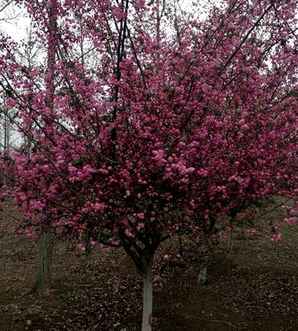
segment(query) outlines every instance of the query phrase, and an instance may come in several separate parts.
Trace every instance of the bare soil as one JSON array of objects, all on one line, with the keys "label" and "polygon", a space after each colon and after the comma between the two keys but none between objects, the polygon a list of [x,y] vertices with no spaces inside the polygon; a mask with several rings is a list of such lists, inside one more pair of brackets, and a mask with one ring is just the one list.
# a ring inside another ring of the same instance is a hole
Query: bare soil
[{"label": "bare soil", "polygon": [[[197,276],[200,262],[196,252],[191,250],[186,239],[184,241],[188,258],[184,261],[171,258],[169,263],[162,257],[166,254],[173,257],[177,252],[177,242],[166,243],[157,254],[154,267],[154,330],[167,331],[188,331],[263,330],[298,330],[298,224],[283,228],[283,240],[277,243],[270,241],[268,222],[283,217],[283,210],[278,208],[256,220],[257,228],[262,235],[244,236],[235,232],[232,250],[228,257],[224,252],[223,247],[218,247],[213,256],[207,285],[203,286],[197,283]],[[48,330],[99,331],[140,331],[142,301],[142,282],[132,263],[121,250],[93,251],[90,256],[78,255],[71,248],[69,243],[56,241],[52,269],[52,281],[50,289],[41,294],[30,293],[36,277],[38,254],[36,243],[15,233],[17,212],[9,204],[0,215],[0,331]],[[163,272],[161,277],[157,275],[162,267]],[[273,207],[267,206],[268,212]]]}]

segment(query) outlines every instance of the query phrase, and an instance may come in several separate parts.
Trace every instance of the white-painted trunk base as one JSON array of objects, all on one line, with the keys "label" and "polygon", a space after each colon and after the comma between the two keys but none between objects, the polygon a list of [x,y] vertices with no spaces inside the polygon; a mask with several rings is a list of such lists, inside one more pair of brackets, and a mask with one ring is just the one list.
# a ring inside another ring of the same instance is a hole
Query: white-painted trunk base
[{"label": "white-painted trunk base", "polygon": [[150,263],[147,268],[146,273],[143,277],[143,310],[142,327],[142,331],[151,331],[152,329],[151,323],[152,319],[153,296],[152,279],[152,263]]}]

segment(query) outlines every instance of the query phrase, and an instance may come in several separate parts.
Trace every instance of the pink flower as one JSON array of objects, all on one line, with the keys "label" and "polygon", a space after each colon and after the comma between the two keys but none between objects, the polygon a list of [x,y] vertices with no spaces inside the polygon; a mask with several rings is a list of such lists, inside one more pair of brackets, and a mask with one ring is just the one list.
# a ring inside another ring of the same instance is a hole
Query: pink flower
[{"label": "pink flower", "polygon": [[156,150],[154,151],[153,152],[153,159],[155,162],[157,166],[161,167],[165,165],[166,163],[165,156],[165,152],[162,150]]},{"label": "pink flower", "polygon": [[119,6],[113,6],[112,8],[112,12],[114,16],[116,19],[116,20],[120,21],[121,19],[125,18],[125,13],[123,9]]},{"label": "pink flower", "polygon": [[5,102],[5,106],[10,109],[15,107],[16,105],[16,100],[14,98],[8,97],[10,98],[7,98]]},{"label": "pink flower", "polygon": [[206,169],[200,168],[202,169],[199,169],[197,170],[197,174],[202,177],[207,177],[208,175],[208,170]]},{"label": "pink flower", "polygon": [[145,0],[135,0],[135,7],[138,9],[143,9],[145,6]]},{"label": "pink flower", "polygon": [[287,224],[292,225],[297,224],[298,222],[298,217],[289,217],[291,218],[286,218],[285,221]]},{"label": "pink flower", "polygon": [[282,238],[282,237],[281,233],[276,233],[271,236],[271,240],[276,242],[281,240]]},{"label": "pink flower", "polygon": [[139,212],[136,216],[140,219],[143,220],[145,218],[145,214],[142,212],[140,214]]},{"label": "pink flower", "polygon": [[95,202],[97,203],[93,204],[93,207],[96,212],[102,212],[105,208],[105,204],[103,203]]}]

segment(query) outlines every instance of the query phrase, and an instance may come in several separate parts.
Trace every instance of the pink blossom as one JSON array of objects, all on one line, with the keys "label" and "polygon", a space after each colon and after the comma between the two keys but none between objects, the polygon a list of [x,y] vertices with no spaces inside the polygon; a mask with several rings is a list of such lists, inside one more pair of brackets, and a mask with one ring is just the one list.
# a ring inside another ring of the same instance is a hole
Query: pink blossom
[{"label": "pink blossom", "polygon": [[5,106],[10,109],[15,107],[16,105],[17,104],[15,99],[10,97],[6,99],[5,102]]},{"label": "pink blossom", "polygon": [[297,224],[298,222],[298,217],[288,217],[290,218],[286,218],[285,221],[287,224],[292,225]]},{"label": "pink blossom", "polygon": [[137,213],[137,217],[142,220],[145,218],[145,214],[143,212],[141,213]]},{"label": "pink blossom", "polygon": [[105,208],[105,204],[103,203],[95,202],[97,203],[93,204],[93,206],[92,206],[96,212],[102,212]]},{"label": "pink blossom", "polygon": [[282,238],[282,234],[280,233],[275,233],[271,236],[271,240],[276,242],[281,240]]}]

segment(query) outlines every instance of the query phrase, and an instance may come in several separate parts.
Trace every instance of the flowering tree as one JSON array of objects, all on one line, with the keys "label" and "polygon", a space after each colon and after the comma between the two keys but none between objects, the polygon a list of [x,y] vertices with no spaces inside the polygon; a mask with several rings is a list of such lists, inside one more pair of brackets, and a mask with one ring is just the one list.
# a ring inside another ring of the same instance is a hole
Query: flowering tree
[{"label": "flowering tree", "polygon": [[88,237],[93,244],[124,248],[144,278],[143,330],[151,330],[152,298],[152,264],[155,252],[163,240],[170,238],[178,228],[191,227],[194,234],[210,231],[225,216],[233,217],[248,205],[262,198],[277,194],[297,195],[297,97],[293,91],[297,91],[297,45],[295,12],[298,2],[265,0],[260,1],[226,0],[222,9],[213,7],[207,20],[193,17],[186,18],[175,13],[175,2],[167,7],[158,0],[146,4],[143,0],[67,1],[23,1],[36,24],[36,38],[47,46],[46,65],[29,68],[18,63],[7,40],[2,41],[3,48],[0,69],[3,80],[0,84],[7,95],[7,106],[19,109],[19,129],[28,135],[34,147],[30,153],[16,155],[18,183],[15,195],[31,230],[50,228],[63,237]]}]

